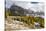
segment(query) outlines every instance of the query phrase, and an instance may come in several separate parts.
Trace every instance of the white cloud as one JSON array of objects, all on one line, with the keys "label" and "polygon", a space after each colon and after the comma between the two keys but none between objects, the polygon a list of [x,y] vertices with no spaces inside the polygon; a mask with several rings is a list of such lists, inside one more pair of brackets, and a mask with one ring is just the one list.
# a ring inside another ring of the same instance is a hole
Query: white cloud
[{"label": "white cloud", "polygon": [[[22,7],[28,9],[32,7],[35,7],[33,8],[34,10],[35,12],[37,8],[36,8],[37,6],[40,7],[36,4],[37,5],[29,3],[32,1],[36,1],[41,2],[38,0],[34,0],[28,1],[30,0],[26,1],[27,0],[23,1],[25,0],[21,1],[13,0],[8,0],[7,3],[7,7],[10,7],[11,4],[14,3],[17,5]],[[35,9],[34,9],[34,8],[35,8]]]}]

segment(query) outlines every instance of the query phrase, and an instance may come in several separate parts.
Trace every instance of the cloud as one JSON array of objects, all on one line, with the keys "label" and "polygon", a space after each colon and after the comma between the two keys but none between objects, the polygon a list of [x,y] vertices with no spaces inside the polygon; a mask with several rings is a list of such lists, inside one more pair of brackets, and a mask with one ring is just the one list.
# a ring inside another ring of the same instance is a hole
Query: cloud
[{"label": "cloud", "polygon": [[24,8],[28,8],[27,9],[31,7],[30,1],[31,3],[31,1],[34,2],[40,2],[42,0],[21,0],[23,1],[19,0],[20,1],[16,0],[6,0],[6,7],[10,8],[9,7],[14,3],[17,5],[18,5]]}]

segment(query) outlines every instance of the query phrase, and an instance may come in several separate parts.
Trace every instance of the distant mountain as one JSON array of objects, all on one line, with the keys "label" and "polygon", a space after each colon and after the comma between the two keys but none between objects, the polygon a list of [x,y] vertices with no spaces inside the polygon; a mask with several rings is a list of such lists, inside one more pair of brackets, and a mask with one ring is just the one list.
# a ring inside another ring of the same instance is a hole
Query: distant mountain
[{"label": "distant mountain", "polygon": [[13,15],[10,16],[26,16],[28,14],[31,16],[42,15],[44,15],[44,12],[36,12],[31,9],[25,9],[21,7],[14,4],[12,5],[11,5],[10,9],[6,8],[6,10],[11,11],[9,12]]},{"label": "distant mountain", "polygon": [[13,16],[25,16],[25,13],[23,12],[27,12],[25,8],[24,10],[23,8],[18,6],[14,4],[10,7],[10,10]]}]

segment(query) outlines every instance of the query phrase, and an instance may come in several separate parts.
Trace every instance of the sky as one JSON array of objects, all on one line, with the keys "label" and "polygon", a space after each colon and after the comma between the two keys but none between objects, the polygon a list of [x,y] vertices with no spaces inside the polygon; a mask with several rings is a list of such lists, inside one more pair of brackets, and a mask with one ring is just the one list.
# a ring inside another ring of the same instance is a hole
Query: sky
[{"label": "sky", "polygon": [[[17,0],[6,0],[6,7],[8,7],[9,8],[14,2],[15,4]],[[29,1],[27,2],[32,2],[30,1],[35,2],[40,2],[40,0],[29,0],[31,1],[28,0]],[[21,3],[22,2],[18,1],[19,2]],[[28,1],[26,0],[25,0],[26,1]],[[19,4],[20,3],[18,3],[18,4]],[[26,3],[26,4],[27,4],[28,3]],[[23,0],[23,1],[24,1],[24,0]]]},{"label": "sky", "polygon": [[[26,9],[33,9],[35,11],[36,10],[42,9],[41,10],[43,9],[41,7],[43,6],[40,6],[44,3],[32,4],[30,3],[33,2],[42,2],[39,0],[34,0],[28,1],[30,0],[26,1],[28,0],[23,1],[11,0],[6,0],[6,7],[9,8],[10,8],[10,6],[14,3],[17,5],[22,7]],[[38,8],[39,8],[40,9],[38,9]]]}]

